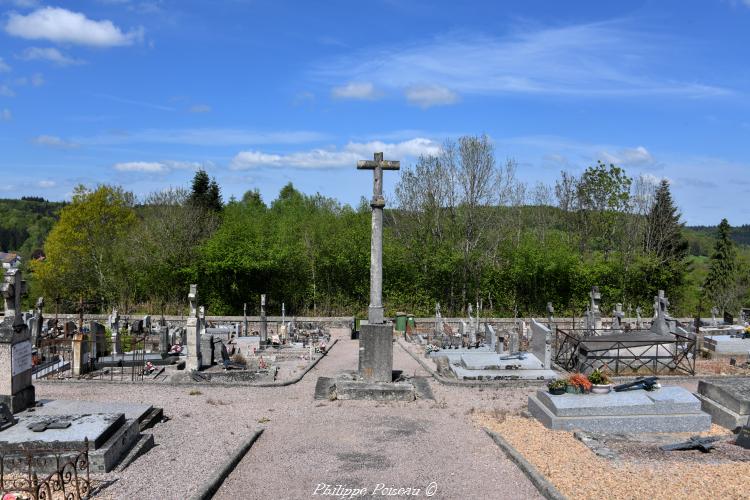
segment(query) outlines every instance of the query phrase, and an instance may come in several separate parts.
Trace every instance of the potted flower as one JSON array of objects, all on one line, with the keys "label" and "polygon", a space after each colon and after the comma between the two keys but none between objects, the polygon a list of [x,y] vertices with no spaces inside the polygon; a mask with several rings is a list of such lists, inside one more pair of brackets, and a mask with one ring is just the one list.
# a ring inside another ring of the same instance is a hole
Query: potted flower
[{"label": "potted flower", "polygon": [[550,394],[557,395],[561,395],[565,393],[567,387],[567,383],[565,379],[555,379],[548,382],[548,389]]},{"label": "potted flower", "polygon": [[566,392],[577,394],[581,394],[589,392],[592,388],[592,384],[585,375],[580,373],[576,373],[568,376],[567,383]]},{"label": "potted flower", "polygon": [[591,392],[597,394],[605,394],[610,392],[612,388],[611,378],[605,373],[598,369],[596,369],[588,376],[588,380],[592,385]]}]

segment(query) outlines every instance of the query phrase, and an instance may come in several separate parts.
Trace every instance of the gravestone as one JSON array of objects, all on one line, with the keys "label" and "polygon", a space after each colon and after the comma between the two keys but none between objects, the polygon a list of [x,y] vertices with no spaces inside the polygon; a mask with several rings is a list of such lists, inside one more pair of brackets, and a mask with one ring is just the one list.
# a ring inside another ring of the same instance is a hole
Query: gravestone
[{"label": "gravestone", "polygon": [[489,323],[485,323],[485,341],[491,351],[494,351],[496,347],[496,334],[493,327]]},{"label": "gravestone", "polygon": [[42,337],[43,317],[42,313],[44,305],[44,301],[43,297],[38,297],[36,304],[35,303],[34,316],[32,320],[30,331],[32,343],[34,346],[38,346],[40,341]]},{"label": "gravestone", "polygon": [[711,322],[711,326],[716,327],[718,326],[718,321],[716,317],[719,313],[718,307],[714,306],[711,309],[711,313],[712,317]]},{"label": "gravestone", "polygon": [[699,381],[697,396],[701,401],[702,410],[712,415],[713,423],[731,430],[735,430],[744,426],[750,416],[750,380],[741,378],[727,378],[727,379],[707,381],[703,380]]},{"label": "gravestone", "polygon": [[90,324],[91,346],[91,356],[96,359],[104,355],[106,350],[105,341],[106,329],[104,325],[95,321],[91,321]]},{"label": "gravestone", "polygon": [[664,290],[659,290],[658,295],[654,297],[654,302],[655,316],[651,328],[651,332],[666,336],[670,334],[670,328],[668,322],[668,311],[669,301],[665,295]]},{"label": "gravestone", "polygon": [[247,315],[247,304],[243,302],[243,330],[242,335],[247,336],[249,335],[249,325]]},{"label": "gravestone", "polygon": [[551,330],[544,325],[532,319],[531,327],[532,333],[530,345],[530,350],[542,363],[544,369],[551,369],[551,353],[552,335]]},{"label": "gravestone", "polygon": [[509,332],[509,352],[512,354],[519,352],[520,348],[519,343],[519,333],[514,329]]},{"label": "gravestone", "polygon": [[613,313],[612,324],[612,330],[617,332],[621,332],[623,327],[623,323],[624,313],[622,309],[622,303],[617,303],[615,309]]},{"label": "gravestone", "polygon": [[170,334],[169,330],[169,326],[165,324],[159,327],[159,348],[160,352],[164,353],[169,351],[171,347]]},{"label": "gravestone", "polygon": [[553,316],[555,311],[552,302],[548,302],[547,305],[548,322],[548,326],[551,331],[554,330],[554,320]]},{"label": "gravestone", "polygon": [[392,326],[385,323],[384,311],[382,301],[382,255],[383,211],[385,204],[382,190],[383,170],[400,170],[400,163],[396,161],[383,161],[383,153],[375,153],[373,161],[358,161],[357,169],[373,170],[373,196],[371,200],[372,218],[371,230],[370,297],[370,303],[368,309],[368,324],[361,327],[360,339],[359,374],[366,382],[392,382],[393,356],[392,336],[393,332]]},{"label": "gravestone", "polygon": [[643,329],[642,316],[642,309],[639,305],[636,308],[636,329],[640,330]]},{"label": "gravestone", "polygon": [[443,319],[442,319],[440,303],[436,303],[435,312],[435,328],[434,335],[439,338],[443,337],[444,332],[443,327]]},{"label": "gravestone", "polygon": [[188,351],[186,361],[186,370],[199,370],[201,366],[201,362],[199,320],[197,306],[197,284],[191,284],[188,298],[190,310],[185,329],[186,333],[186,343]]},{"label": "gravestone", "polygon": [[113,310],[108,319],[108,322],[110,330],[112,350],[112,355],[118,355],[122,353],[121,341],[120,336],[120,317],[117,309],[113,309]]},{"label": "gravestone", "polygon": [[63,331],[65,336],[68,337],[72,336],[78,329],[76,323],[72,321],[65,321]]},{"label": "gravestone", "polygon": [[265,307],[266,305],[266,295],[261,293],[261,303],[260,322],[261,320],[260,330],[261,344],[265,343],[268,339],[267,320]]},{"label": "gravestone", "polygon": [[590,335],[595,333],[602,328],[601,313],[600,305],[601,301],[601,294],[597,286],[593,286],[589,295],[590,297],[590,303],[587,312],[587,322],[586,327]]},{"label": "gravestone", "polygon": [[736,444],[746,449],[750,449],[750,416],[747,422],[739,431],[738,436],[736,440]]},{"label": "gravestone", "polygon": [[0,324],[0,403],[5,403],[13,414],[35,405],[35,390],[32,384],[32,351],[31,336],[20,315],[21,298],[25,293],[25,283],[22,279],[22,275],[20,269],[10,269],[5,272],[3,283],[0,288],[4,301],[5,313]]},{"label": "gravestone", "polygon": [[729,325],[733,325],[734,323],[734,318],[730,312],[725,311],[723,315],[723,318],[724,324]]},{"label": "gravestone", "polygon": [[130,333],[133,334],[142,334],[144,330],[144,324],[142,319],[138,320],[133,320],[130,324]]},{"label": "gravestone", "polygon": [[144,333],[150,334],[152,323],[150,315],[145,315],[143,318],[142,322],[143,328]]}]

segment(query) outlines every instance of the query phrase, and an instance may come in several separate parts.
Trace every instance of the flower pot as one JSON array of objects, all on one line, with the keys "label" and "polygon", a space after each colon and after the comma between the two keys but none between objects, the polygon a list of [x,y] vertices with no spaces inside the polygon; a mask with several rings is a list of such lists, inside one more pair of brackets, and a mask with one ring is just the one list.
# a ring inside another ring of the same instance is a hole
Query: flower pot
[{"label": "flower pot", "polygon": [[553,395],[561,395],[565,393],[566,392],[566,388],[564,387],[560,387],[556,388],[551,388],[549,389],[549,393]]},{"label": "flower pot", "polygon": [[612,384],[593,384],[592,386],[591,393],[596,394],[606,394],[610,392],[612,388]]},{"label": "flower pot", "polygon": [[571,385],[567,386],[565,391],[566,393],[575,394],[583,394],[583,392],[582,388],[576,386],[572,386]]}]

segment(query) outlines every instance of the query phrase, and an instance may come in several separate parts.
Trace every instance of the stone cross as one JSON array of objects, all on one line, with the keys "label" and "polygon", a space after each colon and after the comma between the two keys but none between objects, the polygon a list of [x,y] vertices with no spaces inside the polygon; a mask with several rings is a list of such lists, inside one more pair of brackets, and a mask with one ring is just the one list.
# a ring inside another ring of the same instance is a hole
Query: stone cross
[{"label": "stone cross", "polygon": [[622,330],[622,322],[624,315],[622,308],[622,304],[618,303],[613,313],[612,330]]},{"label": "stone cross", "polygon": [[191,284],[189,291],[188,298],[190,310],[189,315],[190,318],[197,318],[197,284]]},{"label": "stone cross", "polygon": [[369,324],[381,324],[385,323],[382,300],[382,247],[383,225],[383,209],[385,205],[382,188],[384,170],[400,170],[400,161],[384,161],[382,151],[374,154],[373,161],[363,160],[357,161],[357,169],[363,170],[373,170],[373,196],[371,202],[372,213],[371,240],[370,290],[370,302],[368,310],[368,316]]},{"label": "stone cross", "polygon": [[665,295],[664,290],[659,290],[658,295],[654,297],[655,318],[652,325],[651,330],[652,332],[666,335],[670,333],[669,325],[667,323],[668,314],[667,310],[669,302]]},{"label": "stone cross", "polygon": [[719,313],[719,311],[717,307],[715,306],[711,308],[712,320],[712,326],[716,327],[718,324],[716,317]]},{"label": "stone cross", "polygon": [[266,312],[265,308],[266,304],[266,295],[261,293],[261,309],[260,313],[261,317],[260,336],[260,342],[263,343],[267,340],[267,327]]},{"label": "stone cross", "polygon": [[550,329],[552,329],[553,321],[554,308],[552,302],[548,302],[547,305],[548,321],[548,325]]},{"label": "stone cross", "polygon": [[0,285],[0,291],[3,295],[5,316],[7,318],[16,316],[21,311],[21,298],[26,295],[26,283],[22,278],[22,274],[19,269],[14,268],[6,271],[2,285]]},{"label": "stone cross", "polygon": [[244,337],[249,335],[248,329],[249,325],[248,326],[247,309],[247,304],[243,302],[243,315],[244,319],[243,326],[243,333]]},{"label": "stone cross", "polygon": [[642,309],[639,305],[636,308],[636,317],[637,315],[636,322],[636,328],[638,329],[642,329],[643,325],[642,324]]},{"label": "stone cross", "polygon": [[596,314],[600,312],[601,294],[597,286],[593,286],[591,292],[590,291],[591,309],[592,313]]}]

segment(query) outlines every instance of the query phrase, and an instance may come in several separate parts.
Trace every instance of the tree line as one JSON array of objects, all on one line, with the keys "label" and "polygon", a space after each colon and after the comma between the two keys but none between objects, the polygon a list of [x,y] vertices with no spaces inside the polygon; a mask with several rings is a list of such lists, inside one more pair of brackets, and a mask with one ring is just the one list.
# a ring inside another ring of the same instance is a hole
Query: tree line
[{"label": "tree line", "polygon": [[[676,314],[695,315],[700,307],[705,313],[714,305],[733,312],[748,298],[748,252],[732,243],[730,225],[723,220],[716,240],[686,230],[667,183],[629,177],[623,168],[598,162],[578,175],[562,171],[554,183],[529,185],[518,180],[514,161],[498,162],[492,143],[484,136],[468,136],[445,142],[438,154],[423,156],[403,170],[385,214],[384,251],[384,302],[389,315],[401,311],[431,316],[438,301],[444,314],[463,314],[468,303],[481,303],[484,315],[542,314],[549,300],[560,314],[582,314],[592,285],[601,287],[605,309],[621,303],[649,311],[656,291],[666,289]],[[43,243],[47,260],[31,264],[33,292],[62,310],[105,311],[116,305],[123,311],[144,311],[154,314],[183,312],[189,283],[199,283],[200,300],[210,314],[241,314],[245,302],[250,313],[257,312],[260,292],[268,295],[268,310],[278,312],[283,301],[289,315],[364,314],[368,305],[370,208],[364,198],[356,208],[324,196],[300,193],[291,183],[283,188],[276,199],[267,204],[257,190],[249,190],[242,198],[223,201],[219,184],[200,169],[189,188],[160,191],[139,200],[121,187],[105,185],[90,189],[80,186]]]}]

